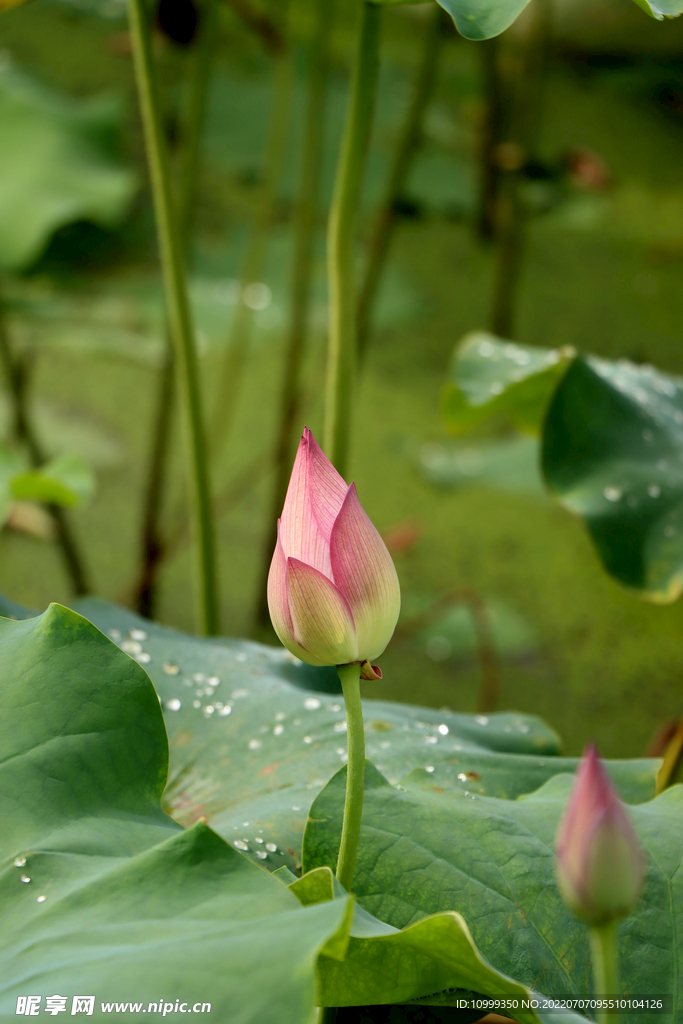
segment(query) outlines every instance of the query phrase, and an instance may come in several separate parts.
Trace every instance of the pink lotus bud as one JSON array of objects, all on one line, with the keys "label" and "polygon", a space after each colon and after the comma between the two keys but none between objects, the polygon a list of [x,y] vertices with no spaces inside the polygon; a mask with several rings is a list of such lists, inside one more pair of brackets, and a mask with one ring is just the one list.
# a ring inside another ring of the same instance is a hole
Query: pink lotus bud
[{"label": "pink lotus bud", "polygon": [[577,916],[593,925],[603,924],[614,918],[630,914],[640,896],[644,873],[644,858],[632,825],[601,764],[595,747],[591,745],[586,750],[578,770],[575,785],[558,830],[556,841],[556,872],[559,889],[566,904]]},{"label": "pink lotus bud", "polygon": [[395,568],[387,548],[359,502],[354,484],[347,486],[306,427],[298,449],[278,530],[278,538],[268,578],[268,603],[273,626],[283,645],[301,660],[316,666],[361,662],[363,678],[381,678],[381,672],[369,663],[384,651],[394,631],[400,608],[400,588]]}]

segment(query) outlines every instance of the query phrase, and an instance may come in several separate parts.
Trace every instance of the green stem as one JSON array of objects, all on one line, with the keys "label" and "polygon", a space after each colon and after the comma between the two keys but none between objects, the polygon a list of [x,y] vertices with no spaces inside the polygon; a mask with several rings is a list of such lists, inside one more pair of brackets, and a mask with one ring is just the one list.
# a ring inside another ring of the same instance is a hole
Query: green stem
[{"label": "green stem", "polygon": [[336,874],[339,881],[347,891],[352,892],[355,865],[360,835],[363,804],[365,764],[365,748],[364,731],[360,690],[360,664],[355,664],[337,666],[345,703],[347,726],[348,754],[346,792],[341,837]]},{"label": "green stem", "polygon": [[202,632],[211,635],[218,630],[218,606],[214,539],[208,470],[202,416],[197,355],[185,280],[180,232],[171,194],[169,159],[162,130],[153,72],[149,29],[143,0],[128,0],[130,27],[135,70],[152,190],[170,333],[174,346],[177,377],[186,437],[194,531],[197,545],[197,572],[199,596],[199,625]]},{"label": "green stem", "polygon": [[[26,368],[13,352],[2,307],[0,304],[0,362],[3,367],[13,408],[14,429],[17,440],[25,445],[32,466],[39,468],[47,461],[35,429],[27,406],[26,395]],[[87,595],[91,590],[83,557],[75,536],[66,509],[56,504],[48,504],[47,508],[55,524],[57,540],[62,552],[66,568],[74,593],[79,596]]]},{"label": "green stem", "polygon": [[264,181],[255,216],[249,235],[242,267],[239,296],[230,333],[229,345],[218,387],[217,397],[211,424],[211,447],[215,459],[219,453],[220,447],[225,441],[234,419],[244,374],[253,320],[253,311],[244,301],[244,291],[247,286],[262,280],[266,255],[273,222],[289,133],[294,82],[292,57],[284,51],[275,60],[273,79],[273,101],[270,113],[264,165]]},{"label": "green stem", "polygon": [[439,6],[435,4],[425,35],[422,54],[415,82],[413,95],[394,156],[386,192],[377,217],[369,246],[369,257],[358,301],[357,316],[357,346],[359,362],[364,357],[368,342],[371,316],[385,265],[396,221],[396,204],[404,193],[411,168],[422,143],[424,117],[435,83],[439,51],[445,32],[446,19],[451,20]]},{"label": "green stem", "polygon": [[[592,952],[592,960],[594,984],[594,993],[595,997],[616,996],[619,992],[617,961],[617,937],[618,923],[615,919],[604,925],[595,926],[590,929],[590,940]],[[619,1015],[604,1011],[597,1011],[596,1016],[596,1024],[619,1024]]]},{"label": "green stem", "polygon": [[354,271],[354,229],[359,202],[372,119],[378,73],[381,5],[363,0],[356,59],[328,226],[328,279],[329,331],[324,434],[325,452],[341,474],[345,475],[348,458],[352,396],[356,358],[356,309]]},{"label": "green stem", "polygon": [[[159,373],[152,445],[146,477],[147,484],[143,517],[141,562],[138,580],[134,586],[135,604],[139,614],[152,619],[155,610],[157,583],[160,566],[169,552],[161,525],[163,498],[167,478],[170,436],[174,409],[174,351],[173,342],[167,329],[163,364]],[[179,220],[183,255],[187,256],[196,205],[196,196],[202,136],[215,42],[216,0],[207,0],[202,9],[198,37],[191,52],[189,86],[180,135],[180,184],[178,192]]]},{"label": "green stem", "polygon": [[257,625],[266,628],[270,620],[267,601],[266,586],[272,554],[276,541],[276,524],[283,506],[290,477],[292,452],[301,400],[299,379],[307,329],[321,166],[323,150],[323,123],[326,99],[326,84],[329,71],[329,41],[331,33],[332,15],[330,0],[315,0],[315,24],[309,48],[309,77],[303,131],[304,146],[299,187],[292,289],[292,308],[281,397],[280,417],[275,455],[275,484],[263,554],[257,613]]}]

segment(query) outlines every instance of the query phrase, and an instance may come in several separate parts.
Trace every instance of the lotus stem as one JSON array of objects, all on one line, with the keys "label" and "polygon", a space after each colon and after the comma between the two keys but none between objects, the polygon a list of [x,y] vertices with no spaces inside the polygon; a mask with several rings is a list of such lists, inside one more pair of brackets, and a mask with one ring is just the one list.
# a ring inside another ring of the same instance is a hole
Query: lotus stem
[{"label": "lotus stem", "polygon": [[211,635],[218,631],[218,605],[215,548],[207,457],[202,414],[197,353],[185,279],[181,234],[178,216],[172,201],[169,158],[162,128],[153,70],[150,37],[143,0],[127,0],[135,71],[150,176],[170,335],[173,341],[177,380],[185,433],[187,470],[190,487],[193,525],[196,544],[196,569],[198,596],[198,625],[201,632]]},{"label": "lotus stem", "polygon": [[[143,517],[141,567],[139,577],[134,587],[135,601],[139,614],[152,619],[155,609],[157,581],[160,565],[169,553],[169,546],[163,535],[161,524],[163,495],[166,484],[169,447],[174,407],[174,346],[167,327],[164,348],[163,362],[158,379],[152,444],[146,477],[147,485]],[[201,12],[198,37],[191,52],[190,80],[181,133],[179,217],[183,255],[187,258],[195,210],[201,143],[215,42],[216,0],[207,0]]]},{"label": "lotus stem", "polygon": [[[594,984],[594,995],[598,998],[608,996],[616,996],[619,992],[617,963],[618,959],[617,948],[617,935],[618,921],[614,919],[602,926],[593,926],[590,930]],[[620,1015],[611,1012],[598,1010],[596,1014],[596,1024],[619,1024]]]},{"label": "lotus stem", "polygon": [[[14,428],[17,440],[25,445],[32,467],[39,468],[47,461],[39,441],[26,401],[26,369],[13,351],[2,307],[0,303],[0,361],[4,371],[13,408]],[[57,541],[61,549],[65,566],[74,593],[79,597],[90,593],[91,589],[83,555],[76,539],[68,514],[64,508],[56,504],[48,504],[47,508],[55,524]]]},{"label": "lotus stem", "polygon": [[358,301],[357,316],[357,346],[359,362],[363,359],[368,345],[371,318],[396,222],[396,204],[404,192],[413,163],[422,143],[424,116],[433,91],[438,64],[438,55],[449,17],[438,5],[434,5],[426,31],[412,98],[394,155],[385,195],[376,219],[369,246],[369,257]]},{"label": "lotus stem", "polygon": [[328,225],[328,282],[329,328],[324,435],[324,451],[342,476],[346,476],[356,360],[356,305],[354,273],[354,229],[359,202],[374,107],[379,61],[381,5],[363,0],[355,64]]},{"label": "lotus stem", "polygon": [[348,752],[346,790],[341,838],[336,873],[337,878],[347,891],[352,892],[355,867],[360,834],[363,805],[365,764],[365,745],[362,709],[360,694],[360,664],[337,666],[345,703],[347,728]]}]

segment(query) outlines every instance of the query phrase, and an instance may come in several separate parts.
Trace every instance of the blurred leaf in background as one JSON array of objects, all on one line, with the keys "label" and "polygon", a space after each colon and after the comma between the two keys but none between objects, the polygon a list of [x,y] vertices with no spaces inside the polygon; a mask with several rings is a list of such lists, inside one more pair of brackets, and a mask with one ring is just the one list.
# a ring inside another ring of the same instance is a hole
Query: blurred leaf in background
[{"label": "blurred leaf in background", "polygon": [[57,92],[6,61],[0,72],[0,151],[3,155],[0,183],[0,267],[6,270],[18,270],[28,267],[38,258],[56,229],[76,221],[87,220],[106,228],[118,226],[128,210],[136,188],[136,174],[115,155],[116,135],[122,124],[122,107],[116,97],[104,96],[86,100],[76,100]]}]

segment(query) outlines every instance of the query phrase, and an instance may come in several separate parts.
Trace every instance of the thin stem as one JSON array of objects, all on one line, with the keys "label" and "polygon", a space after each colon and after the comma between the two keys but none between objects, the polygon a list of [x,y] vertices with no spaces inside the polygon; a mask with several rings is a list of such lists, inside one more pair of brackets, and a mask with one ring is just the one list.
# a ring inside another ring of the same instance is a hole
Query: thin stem
[{"label": "thin stem", "polygon": [[498,157],[498,147],[503,140],[506,118],[506,108],[503,85],[499,64],[500,41],[497,36],[475,44],[482,60],[484,106],[479,149],[480,166],[478,207],[476,217],[476,226],[479,237],[486,242],[494,241],[497,231],[497,212],[501,175],[501,169]]},{"label": "thin stem", "polygon": [[544,93],[543,89],[550,41],[551,7],[549,0],[538,0],[537,4],[526,9],[527,27],[516,72],[517,88],[510,117],[510,142],[519,149],[519,161],[517,166],[504,172],[500,181],[497,225],[499,245],[497,257],[491,319],[491,331],[501,337],[508,338],[515,336],[517,303],[528,217],[521,195],[522,174],[521,169],[535,149],[541,120]]},{"label": "thin stem", "polygon": [[358,301],[357,314],[357,340],[358,360],[362,360],[367,348],[371,316],[385,265],[396,221],[396,204],[404,193],[410,172],[423,140],[423,125],[425,113],[434,87],[438,63],[438,53],[445,34],[447,16],[441,7],[435,4],[424,37],[422,54],[415,82],[413,95],[394,155],[386,191],[376,219],[369,246],[369,257]]},{"label": "thin stem", "polygon": [[[173,419],[175,366],[173,342],[167,329],[163,364],[159,375],[152,445],[149,462],[143,519],[141,564],[139,577],[134,589],[136,607],[139,614],[152,619],[155,609],[157,580],[161,564],[168,552],[161,525],[163,495],[166,483],[171,427]],[[216,0],[207,0],[201,12],[198,37],[191,52],[190,80],[181,133],[179,219],[183,254],[187,257],[196,204],[196,195],[201,143],[215,42]]]},{"label": "thin stem", "polygon": [[[0,305],[0,361],[3,367],[13,407],[15,433],[18,440],[25,444],[31,464],[36,468],[45,464],[46,459],[36,433],[26,402],[26,373],[25,368],[13,352],[2,308]],[[80,597],[91,591],[83,556],[77,542],[66,510],[57,504],[48,504],[47,508],[55,524],[58,543],[62,551],[65,565],[74,593]]]},{"label": "thin stem", "polygon": [[354,71],[328,226],[328,279],[329,331],[324,434],[324,445],[327,455],[341,474],[345,475],[348,458],[352,397],[356,359],[356,307],[354,273],[354,229],[359,202],[374,107],[379,61],[381,5],[363,0]]},{"label": "thin stem", "polygon": [[249,235],[242,268],[239,295],[230,333],[229,345],[218,387],[218,392],[211,423],[210,437],[213,455],[217,456],[233,423],[242,383],[253,322],[253,310],[245,301],[245,288],[262,279],[269,238],[274,218],[279,186],[289,134],[294,80],[292,58],[287,52],[276,57],[273,79],[274,94],[270,113],[264,165],[264,180],[254,220]]},{"label": "thin stem", "polygon": [[[618,973],[617,934],[618,924],[615,919],[603,925],[591,927],[590,932],[594,986],[594,993],[595,997],[614,996],[619,995]],[[620,1015],[605,1011],[596,1011],[596,1024],[618,1024]]]},{"label": "thin stem", "polygon": [[275,455],[275,483],[270,515],[268,519],[269,528],[264,544],[257,613],[257,625],[266,627],[270,621],[267,601],[266,586],[272,554],[276,541],[276,524],[284,503],[291,470],[291,457],[301,401],[299,377],[307,330],[318,199],[323,149],[323,124],[326,100],[326,86],[329,70],[329,43],[332,21],[331,0],[315,0],[315,24],[309,48],[309,75],[303,131],[303,150],[297,214],[292,292],[292,310],[285,359],[285,370],[282,386],[280,416]]},{"label": "thin stem", "polygon": [[359,841],[363,806],[365,763],[365,745],[362,709],[360,694],[360,664],[337,666],[345,703],[347,728],[348,746],[347,779],[341,838],[336,873],[337,878],[347,891],[352,892],[355,866]]},{"label": "thin stem", "polygon": [[171,194],[169,159],[160,119],[153,72],[149,30],[143,0],[128,0],[129,19],[137,85],[151,182],[170,333],[174,344],[177,376],[187,444],[187,461],[194,531],[197,545],[197,572],[199,604],[198,625],[203,633],[216,634],[218,626],[218,608],[215,551],[208,470],[202,416],[197,355],[184,274],[180,233]]}]

